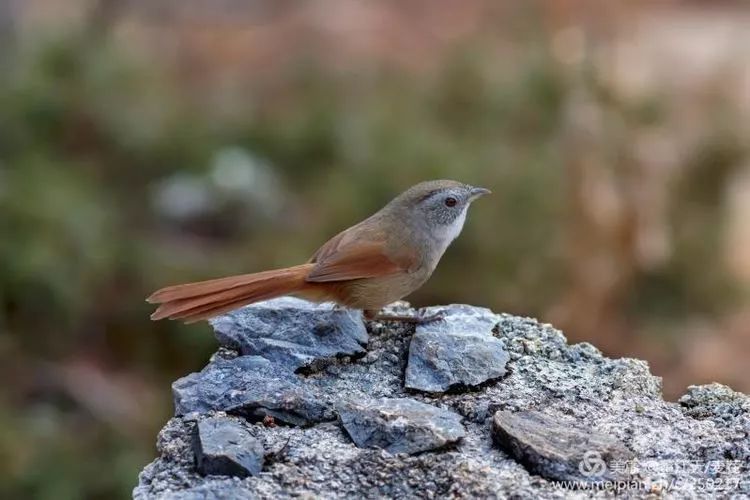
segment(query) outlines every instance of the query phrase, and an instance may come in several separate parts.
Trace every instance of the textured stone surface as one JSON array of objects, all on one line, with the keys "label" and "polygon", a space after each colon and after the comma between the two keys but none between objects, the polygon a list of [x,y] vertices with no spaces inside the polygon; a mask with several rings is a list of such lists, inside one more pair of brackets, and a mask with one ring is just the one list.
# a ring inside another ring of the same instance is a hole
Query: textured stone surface
[{"label": "textured stone surface", "polygon": [[243,415],[252,420],[259,420],[268,415],[288,424],[297,425],[306,425],[334,417],[329,407],[313,392],[304,386],[297,376],[277,367],[267,359],[256,356],[241,356],[231,359],[218,359],[213,361],[200,372],[191,374],[176,381],[173,386],[176,414],[181,415],[192,412],[224,411]]},{"label": "textured stone surface", "polygon": [[209,483],[182,490],[165,492],[164,494],[159,496],[160,500],[256,500],[260,497],[248,488],[229,480],[215,480]]},{"label": "textured stone surface", "polygon": [[293,371],[301,369],[317,370],[329,363],[332,359],[345,356],[360,356],[365,353],[364,346],[368,339],[361,312],[335,308],[330,304],[316,304],[290,297],[285,297],[245,307],[211,320],[217,338],[223,345],[237,350],[244,355],[258,355],[270,360],[276,365]]},{"label": "textured stone surface", "polygon": [[495,440],[530,470],[548,479],[589,481],[625,479],[627,474],[619,474],[613,469],[612,464],[626,462],[632,458],[632,454],[622,443],[608,435],[591,431],[589,428],[579,428],[574,421],[559,417],[553,417],[537,411],[522,411],[518,412],[498,411],[493,418],[493,434]]},{"label": "textured stone surface", "polygon": [[486,308],[462,304],[453,304],[441,306],[434,306],[421,309],[419,314],[426,317],[439,315],[443,320],[424,323],[417,326],[416,333],[426,332],[463,334],[468,333],[479,335],[491,335],[494,329],[500,320],[501,316]]},{"label": "textured stone surface", "polygon": [[726,458],[740,461],[750,464],[750,397],[719,384],[712,384],[701,386],[689,386],[687,393],[678,401],[684,409],[685,414],[693,418],[710,420],[727,436],[727,443],[724,454]]},{"label": "textured stone surface", "polygon": [[506,365],[509,360],[503,341],[493,336],[493,329],[498,322],[498,317],[486,309],[459,305],[428,308],[425,315],[438,314],[444,319],[418,325],[410,344],[408,362],[405,375],[405,384],[406,388],[430,392],[442,392],[463,387],[477,386],[490,380],[498,379],[506,374]]},{"label": "textured stone surface", "polygon": [[[612,495],[575,489],[534,472],[492,439],[492,419],[497,411],[537,411],[573,427],[608,436],[622,443],[634,456],[633,480],[639,481],[619,491],[618,497],[643,498],[649,490],[671,498],[749,497],[750,491],[748,458],[750,399],[721,385],[692,387],[679,404],[662,400],[660,379],[651,375],[645,362],[632,359],[607,359],[591,344],[568,345],[563,335],[552,327],[530,319],[488,313],[476,319],[479,324],[492,325],[493,335],[502,340],[510,357],[506,376],[475,389],[429,394],[404,389],[404,373],[414,329],[412,325],[367,323],[370,336],[366,354],[358,359],[335,359],[319,372],[306,376],[280,370],[275,378],[244,373],[225,372],[228,378],[238,377],[245,382],[224,381],[219,385],[241,391],[260,390],[250,385],[282,383],[306,392],[318,406],[324,421],[308,426],[281,425],[270,428],[257,421],[247,425],[248,432],[262,443],[267,455],[262,474],[245,478],[202,477],[195,467],[192,437],[197,422],[223,413],[209,408],[220,404],[194,404],[192,409],[170,420],[160,433],[157,444],[158,457],[142,471],[134,495],[138,498],[368,498],[456,498],[585,498]],[[392,454],[382,449],[359,448],[335,419],[331,409],[346,401],[364,401],[383,397],[394,398],[407,397],[460,414],[467,434],[456,445],[413,455]],[[393,314],[414,314],[405,304],[390,308]],[[210,390],[212,402],[231,400]],[[278,400],[272,391],[264,390],[269,405]],[[211,362],[215,364],[233,355],[224,351]],[[207,392],[205,388],[194,388],[193,393]]]},{"label": "textured stone surface", "polygon": [[226,417],[215,417],[203,420],[197,424],[193,442],[193,448],[196,458],[197,471],[205,475],[221,475],[242,477],[259,474],[262,469],[264,458],[264,451],[261,443],[255,438],[240,424]]},{"label": "textured stone surface", "polygon": [[416,453],[440,448],[456,442],[465,436],[465,430],[461,423],[461,417],[452,411],[442,409],[407,398],[379,398],[381,399],[342,403],[337,409],[341,423],[356,445],[362,448],[380,448],[392,453]]}]

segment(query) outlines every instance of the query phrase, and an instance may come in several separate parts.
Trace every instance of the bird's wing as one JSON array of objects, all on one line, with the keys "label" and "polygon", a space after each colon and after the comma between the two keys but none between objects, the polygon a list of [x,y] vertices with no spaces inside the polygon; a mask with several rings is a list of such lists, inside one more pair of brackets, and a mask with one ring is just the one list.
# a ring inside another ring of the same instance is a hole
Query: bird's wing
[{"label": "bird's wing", "polygon": [[309,261],[316,264],[306,277],[307,282],[325,282],[340,281],[375,277],[408,272],[413,268],[417,260],[413,253],[404,251],[392,252],[387,253],[385,243],[387,235],[380,232],[368,231],[358,225],[338,234],[321,247]]}]

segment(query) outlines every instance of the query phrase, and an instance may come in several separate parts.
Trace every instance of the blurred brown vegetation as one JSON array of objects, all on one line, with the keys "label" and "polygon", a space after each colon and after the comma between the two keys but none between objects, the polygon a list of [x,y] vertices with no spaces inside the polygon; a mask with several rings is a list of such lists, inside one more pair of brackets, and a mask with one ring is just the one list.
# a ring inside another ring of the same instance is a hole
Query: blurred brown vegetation
[{"label": "blurred brown vegetation", "polygon": [[691,383],[720,381],[749,392],[750,316],[746,292],[750,281],[750,155],[748,138],[750,111],[750,13],[741,2],[641,2],[345,1],[299,3],[290,1],[0,0],[0,377],[0,496],[11,498],[128,497],[138,470],[152,458],[155,433],[171,412],[169,382],[202,366],[216,345],[208,327],[149,322],[144,296],[161,285],[298,263],[334,233],[374,211],[396,193],[421,180],[446,176],[493,188],[495,195],[475,207],[463,235],[446,255],[433,280],[411,299],[416,304],[466,302],[540,318],[564,329],[571,341],[590,341],[610,355],[643,357],[665,381],[665,395],[675,398]]}]

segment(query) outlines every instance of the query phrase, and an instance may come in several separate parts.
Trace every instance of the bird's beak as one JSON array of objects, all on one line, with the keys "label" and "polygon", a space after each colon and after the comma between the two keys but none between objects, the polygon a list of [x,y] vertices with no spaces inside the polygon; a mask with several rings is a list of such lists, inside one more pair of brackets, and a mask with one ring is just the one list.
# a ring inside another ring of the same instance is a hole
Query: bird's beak
[{"label": "bird's beak", "polygon": [[478,187],[475,187],[471,188],[470,192],[469,201],[473,201],[477,199],[482,196],[487,195],[492,193],[489,189]]}]

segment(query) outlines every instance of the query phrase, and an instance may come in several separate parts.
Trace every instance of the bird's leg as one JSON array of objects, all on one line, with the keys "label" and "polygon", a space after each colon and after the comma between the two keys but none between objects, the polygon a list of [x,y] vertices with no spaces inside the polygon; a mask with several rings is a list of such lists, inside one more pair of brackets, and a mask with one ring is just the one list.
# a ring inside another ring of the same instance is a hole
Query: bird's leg
[{"label": "bird's leg", "polygon": [[369,310],[365,310],[364,313],[366,319],[384,322],[401,322],[413,324],[425,324],[442,320],[444,317],[442,313],[436,313],[428,316],[416,315],[396,315],[384,314],[377,311]]}]

